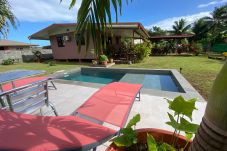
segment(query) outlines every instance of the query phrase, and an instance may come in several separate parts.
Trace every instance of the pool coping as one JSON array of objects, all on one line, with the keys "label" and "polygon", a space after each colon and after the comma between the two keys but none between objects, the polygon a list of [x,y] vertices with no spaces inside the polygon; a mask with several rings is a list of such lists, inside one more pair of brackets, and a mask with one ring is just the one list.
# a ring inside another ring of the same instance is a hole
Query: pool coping
[{"label": "pool coping", "polygon": [[93,83],[77,81],[71,81],[69,80],[57,79],[67,74],[75,72],[79,72],[82,70],[94,70],[92,71],[103,70],[115,71],[119,72],[123,71],[128,70],[129,73],[138,73],[142,72],[154,74],[172,74],[175,79],[174,79],[177,84],[182,88],[185,93],[179,92],[164,91],[152,89],[148,89],[144,88],[140,91],[143,93],[155,96],[158,96],[170,98],[174,98],[180,95],[181,95],[187,99],[196,98],[197,98],[198,101],[206,101],[189,82],[184,78],[182,74],[177,71],[179,70],[173,69],[158,69],[132,68],[114,68],[94,67],[82,67],[76,69],[66,70],[52,74],[51,76],[53,77],[55,82],[65,84],[70,84],[84,86],[86,87],[99,88],[103,87],[106,84]]}]

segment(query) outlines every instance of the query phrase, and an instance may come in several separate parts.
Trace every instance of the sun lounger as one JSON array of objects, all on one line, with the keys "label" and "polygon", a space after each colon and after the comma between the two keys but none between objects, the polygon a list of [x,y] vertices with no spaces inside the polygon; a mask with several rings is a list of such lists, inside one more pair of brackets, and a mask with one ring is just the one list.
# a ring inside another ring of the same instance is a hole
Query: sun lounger
[{"label": "sun lounger", "polygon": [[[114,136],[118,134],[119,131],[100,124],[105,122],[122,128],[126,122],[134,101],[142,86],[138,84],[132,84],[115,82],[105,86],[99,90],[86,101],[76,112],[78,116],[67,116],[51,117],[27,115],[0,110],[0,150],[83,150],[96,149],[97,146],[105,142]],[[101,123],[98,124],[92,120],[97,120]],[[84,119],[80,116],[86,117]]]},{"label": "sun lounger", "polygon": [[33,78],[28,78],[17,80],[15,82],[15,87],[13,87],[11,83],[6,83],[8,84],[3,85],[3,92],[0,93],[0,100],[2,108],[15,112],[30,114],[37,112],[38,110],[42,111],[42,107],[46,106],[49,107],[49,105],[56,116],[57,116],[57,114],[56,110],[53,105],[49,100],[48,93],[48,82],[49,78],[43,77],[31,77]]},{"label": "sun lounger", "polygon": [[16,80],[12,81],[14,82],[9,82],[1,85],[1,88],[3,92],[11,90],[15,88],[16,88],[27,85],[28,84],[34,83],[34,82],[46,80],[50,81],[52,85],[51,87],[55,87],[53,88],[56,89],[56,87],[53,82],[52,80],[53,79],[48,77],[42,76],[38,76],[40,77],[28,77]]}]

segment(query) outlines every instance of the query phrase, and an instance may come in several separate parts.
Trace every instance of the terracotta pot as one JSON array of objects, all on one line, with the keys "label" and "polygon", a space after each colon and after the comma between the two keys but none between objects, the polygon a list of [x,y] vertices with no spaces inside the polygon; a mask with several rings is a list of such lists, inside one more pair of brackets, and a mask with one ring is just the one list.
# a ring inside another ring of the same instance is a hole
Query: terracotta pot
[{"label": "terracotta pot", "polygon": [[[136,130],[137,134],[138,143],[146,143],[147,133],[151,134],[155,139],[156,141],[161,142],[165,142],[169,144],[173,143],[172,142],[172,138],[173,132],[168,131],[164,130],[151,128],[146,128],[148,129],[140,129]],[[176,143],[179,148],[183,148],[187,143],[187,142],[184,136],[180,135],[178,137],[178,142]],[[120,148],[116,146],[116,145],[112,143],[106,150],[107,151],[125,151],[125,148]],[[187,146],[186,145],[185,151],[188,151],[189,147],[190,146],[192,142],[190,141]]]},{"label": "terracotta pot", "polygon": [[102,65],[107,65],[107,61],[102,61]]},{"label": "terracotta pot", "polygon": [[109,59],[111,64],[112,63],[114,62],[112,58]]}]

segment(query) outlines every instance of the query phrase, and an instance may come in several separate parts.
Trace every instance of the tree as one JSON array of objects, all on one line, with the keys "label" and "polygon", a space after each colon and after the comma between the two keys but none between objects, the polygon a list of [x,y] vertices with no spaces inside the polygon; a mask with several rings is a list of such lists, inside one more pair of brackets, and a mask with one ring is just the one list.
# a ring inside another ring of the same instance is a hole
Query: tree
[{"label": "tree", "polygon": [[202,19],[205,23],[207,25],[206,29],[207,27],[212,33],[212,34],[216,36],[220,34],[220,32],[222,32],[226,30],[227,30],[227,4],[225,5],[220,7],[214,8],[216,9],[212,12],[210,17],[206,16],[208,17],[203,17]]},{"label": "tree", "polygon": [[173,31],[172,32],[177,35],[185,34],[192,33],[190,31],[191,25],[187,25],[187,23],[185,19],[180,19],[179,21],[175,21],[173,27],[172,25]]},{"label": "tree", "polygon": [[149,35],[151,36],[162,35],[166,35],[167,31],[164,30],[157,26],[153,26],[152,29],[148,30]]},{"label": "tree", "polygon": [[[111,7],[115,8],[114,9],[116,18],[115,19],[117,23],[118,19],[118,15],[120,13],[121,15],[122,11],[122,4],[123,0],[82,0],[81,6],[80,6],[77,17],[77,21],[76,32],[80,34],[81,36],[85,34],[86,36],[86,49],[88,49],[90,39],[90,35],[91,33],[96,53],[97,54],[99,55],[103,53],[102,50],[106,48],[106,44],[107,34],[108,30],[111,29],[112,20],[111,11]],[[70,8],[71,8],[76,4],[76,0],[71,0]],[[128,4],[128,0],[124,0],[127,2]]]},{"label": "tree", "polygon": [[193,23],[192,30],[192,31],[195,35],[193,36],[193,40],[197,41],[203,39],[207,38],[208,36],[209,28],[208,28],[206,23],[203,19],[202,17],[201,19],[200,19]]},{"label": "tree", "polygon": [[17,19],[16,18],[11,10],[11,7],[8,1],[6,0],[0,0],[0,38],[2,35],[5,39],[7,36],[9,31],[9,27],[10,23],[15,29],[16,27],[16,23]]}]

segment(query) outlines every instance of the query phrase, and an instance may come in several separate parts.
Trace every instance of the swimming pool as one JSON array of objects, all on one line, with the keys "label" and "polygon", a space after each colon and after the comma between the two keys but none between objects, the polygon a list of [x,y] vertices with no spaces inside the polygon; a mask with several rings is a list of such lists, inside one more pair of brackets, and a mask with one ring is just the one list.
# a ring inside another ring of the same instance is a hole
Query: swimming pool
[{"label": "swimming pool", "polygon": [[164,91],[177,92],[184,92],[182,88],[175,78],[172,73],[168,71],[156,72],[148,70],[130,69],[132,70],[125,69],[117,70],[119,69],[88,68],[81,68],[81,70],[67,73],[65,73],[61,76],[57,78],[60,79],[73,81],[89,83],[106,84],[113,82],[119,82],[117,81],[123,82],[141,84],[143,84],[143,89],[151,89]]}]

